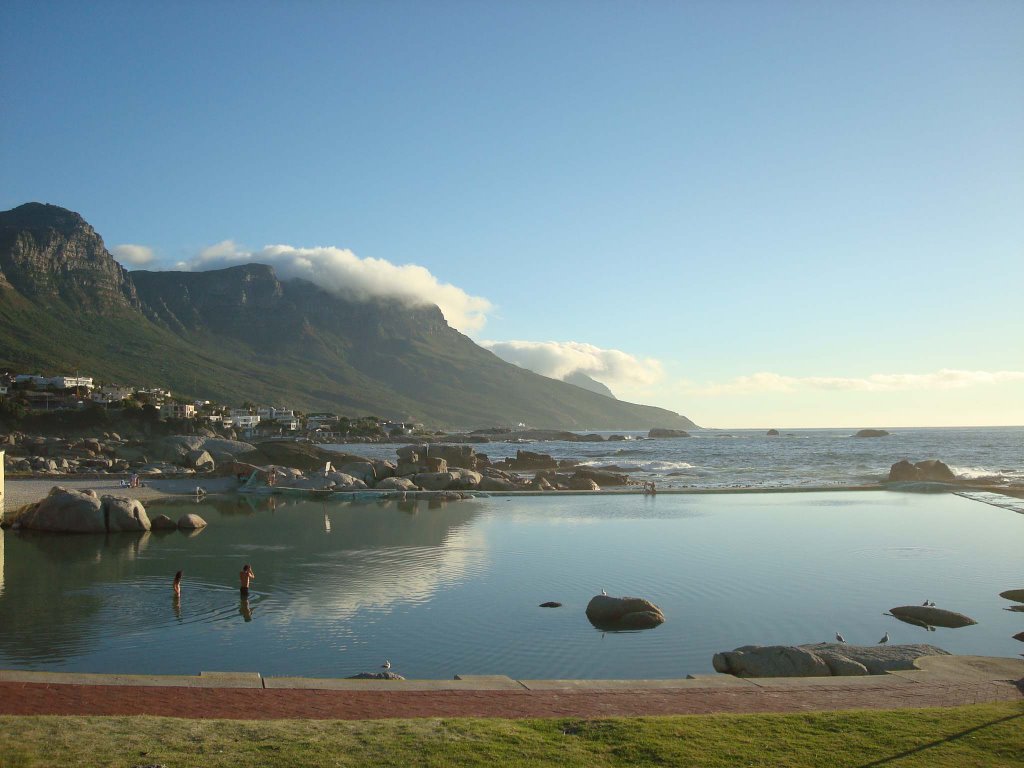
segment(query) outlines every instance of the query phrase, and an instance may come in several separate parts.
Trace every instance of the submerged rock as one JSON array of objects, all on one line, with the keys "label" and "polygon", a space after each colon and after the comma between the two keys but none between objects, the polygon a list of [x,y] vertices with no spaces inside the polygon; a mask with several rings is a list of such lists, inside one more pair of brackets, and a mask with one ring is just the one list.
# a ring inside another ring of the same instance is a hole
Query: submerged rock
[{"label": "submerged rock", "polygon": [[178,528],[184,530],[197,530],[207,526],[207,522],[202,518],[200,516],[193,513],[188,513],[180,517],[177,523]]},{"label": "submerged rock", "polygon": [[562,607],[562,603],[554,601],[550,601],[542,603],[538,607],[547,608],[555,608]]},{"label": "submerged rock", "polygon": [[1008,590],[1000,593],[1000,597],[1016,602],[1024,603],[1024,589],[1014,589],[1012,590]]},{"label": "submerged rock", "polygon": [[914,624],[928,626],[939,626],[947,628],[958,628],[978,624],[975,620],[963,614],[935,607],[925,606],[900,606],[890,609],[890,613],[897,618]]}]

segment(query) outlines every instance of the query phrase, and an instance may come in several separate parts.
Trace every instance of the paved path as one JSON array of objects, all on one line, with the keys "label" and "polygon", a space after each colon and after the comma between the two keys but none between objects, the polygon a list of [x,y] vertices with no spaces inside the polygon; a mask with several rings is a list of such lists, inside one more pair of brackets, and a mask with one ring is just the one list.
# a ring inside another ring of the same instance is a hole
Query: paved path
[{"label": "paved path", "polygon": [[195,677],[167,677],[70,675],[0,671],[0,714],[115,715],[154,715],[189,718],[272,719],[368,719],[428,717],[591,717],[839,710],[945,706],[1004,701],[1024,701],[1024,661],[978,657],[931,657],[919,660],[920,670],[857,678],[738,679],[723,675],[681,680],[635,681],[516,681],[503,677],[468,677],[451,681],[364,681],[261,677],[257,674],[203,673]]}]

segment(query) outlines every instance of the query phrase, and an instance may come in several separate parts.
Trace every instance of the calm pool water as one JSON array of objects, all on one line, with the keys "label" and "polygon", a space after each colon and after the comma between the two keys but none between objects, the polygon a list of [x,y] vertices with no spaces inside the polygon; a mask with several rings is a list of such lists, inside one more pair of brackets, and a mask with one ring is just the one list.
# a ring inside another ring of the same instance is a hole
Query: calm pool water
[{"label": "calm pool water", "polygon": [[[1024,613],[1008,612],[999,591],[1024,587],[1024,517],[1014,512],[949,495],[920,495],[883,492],[492,498],[446,504],[279,502],[237,500],[150,507],[152,513],[199,512],[211,525],[193,538],[179,533],[93,536],[0,532],[0,668],[193,675],[201,670],[259,671],[265,675],[344,676],[377,669],[386,657],[407,678],[450,678],[456,674],[505,674],[518,678],[665,678],[712,671],[712,654],[746,644],[796,644],[830,640],[838,630],[852,643],[872,644],[888,631],[894,643],[929,642],[952,652],[1015,657],[1024,647],[1011,636],[1024,629]],[[603,634],[587,623],[584,607],[603,587],[609,594],[646,596],[662,607],[668,622],[652,631]],[[978,626],[929,632],[881,614],[893,606],[922,603],[926,598],[976,618]],[[257,578],[247,604],[238,597],[237,572],[251,562]],[[178,568],[186,571],[180,605],[172,600],[171,579]],[[562,609],[540,609],[539,602],[562,601]]]}]

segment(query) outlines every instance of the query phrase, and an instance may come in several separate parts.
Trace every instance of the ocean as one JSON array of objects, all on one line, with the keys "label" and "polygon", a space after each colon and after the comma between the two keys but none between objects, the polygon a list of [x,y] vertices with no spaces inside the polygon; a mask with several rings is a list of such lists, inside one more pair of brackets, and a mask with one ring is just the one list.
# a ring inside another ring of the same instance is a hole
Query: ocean
[{"label": "ocean", "polygon": [[[629,439],[599,443],[559,441],[474,444],[474,448],[494,461],[515,455],[518,449],[548,454],[557,459],[576,459],[586,466],[617,466],[639,481],[654,481],[659,489],[687,489],[853,487],[885,481],[892,464],[906,458],[912,462],[938,458],[947,464],[960,479],[1024,488],[1024,427],[890,428],[888,437],[854,438],[855,429],[783,429],[778,437],[769,437],[765,430],[693,430],[690,438],[648,439],[645,431],[598,432],[606,437],[617,434]],[[377,459],[395,460],[398,444],[350,443],[326,445],[322,447]]]}]

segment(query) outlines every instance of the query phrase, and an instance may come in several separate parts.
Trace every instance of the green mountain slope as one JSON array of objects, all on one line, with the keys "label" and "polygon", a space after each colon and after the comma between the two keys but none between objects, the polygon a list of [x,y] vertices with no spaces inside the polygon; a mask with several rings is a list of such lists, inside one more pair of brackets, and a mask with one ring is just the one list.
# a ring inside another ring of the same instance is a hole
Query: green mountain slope
[{"label": "green mountain slope", "polygon": [[506,363],[448,326],[437,307],[409,307],[392,300],[351,301],[302,280],[279,281],[271,267],[254,264],[207,272],[125,272],[107,252],[99,236],[78,215],[55,206],[29,204],[0,214],[0,365],[26,372],[79,372],[107,381],[170,387],[174,392],[231,403],[247,400],[352,415],[371,414],[453,428],[474,428],[523,422],[538,429],[637,429],[695,426],[687,419],[667,410],[619,401]]}]

